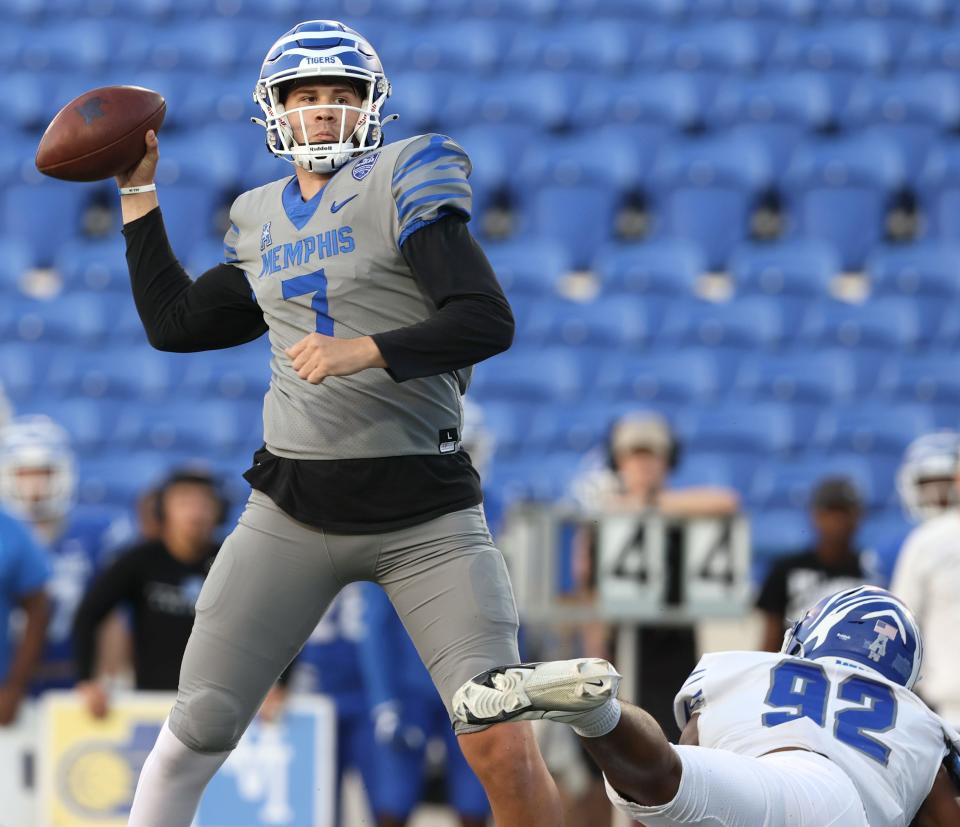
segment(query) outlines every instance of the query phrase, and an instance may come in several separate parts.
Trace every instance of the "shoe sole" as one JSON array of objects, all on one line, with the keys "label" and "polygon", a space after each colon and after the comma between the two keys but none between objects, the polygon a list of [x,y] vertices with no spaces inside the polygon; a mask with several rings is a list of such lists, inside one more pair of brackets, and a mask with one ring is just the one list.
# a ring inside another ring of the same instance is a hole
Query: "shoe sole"
[{"label": "shoe sole", "polygon": [[[553,713],[558,715],[573,714],[598,706],[616,695],[619,684],[619,675],[607,661],[596,658],[579,659],[573,666],[571,674],[558,676],[554,680],[537,687],[538,693],[553,688],[567,688],[574,696],[596,698],[596,703],[586,705],[581,708],[541,708],[531,701],[525,690],[527,679],[542,663],[538,662],[500,666],[479,674],[462,686],[455,694],[453,701],[454,714],[460,721],[470,724],[492,724],[515,720],[533,720],[546,717]],[[493,677],[509,673],[519,678],[506,691],[493,686]],[[479,713],[475,711],[476,706],[484,707]]]}]

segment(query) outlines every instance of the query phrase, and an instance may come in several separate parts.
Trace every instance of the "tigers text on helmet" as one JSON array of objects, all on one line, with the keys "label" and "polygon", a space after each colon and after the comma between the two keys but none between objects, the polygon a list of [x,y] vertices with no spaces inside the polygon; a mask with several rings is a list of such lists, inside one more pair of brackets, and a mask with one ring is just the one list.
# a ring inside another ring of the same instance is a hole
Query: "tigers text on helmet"
[{"label": "tigers text on helmet", "polygon": [[897,490],[904,509],[911,519],[920,522],[939,515],[958,504],[957,476],[960,459],[960,434],[946,430],[920,436],[908,445],[896,478]]},{"label": "tigers text on helmet", "polygon": [[787,655],[852,667],[911,689],[919,678],[922,661],[922,642],[919,628],[913,615],[905,604],[885,589],[868,585],[835,593],[823,599],[805,613],[785,635],[781,652]]},{"label": "tigers text on helmet", "polygon": [[[382,143],[381,110],[392,89],[375,50],[363,36],[340,22],[329,20],[314,20],[300,23],[277,40],[264,59],[253,99],[264,111],[265,121],[255,121],[265,127],[267,148],[274,154],[311,172],[323,174],[331,173],[359,154],[375,148]],[[360,107],[332,104],[303,106],[288,110],[284,107],[284,90],[294,81],[312,80],[322,82],[339,78],[362,90]],[[326,144],[297,143],[290,120],[298,117],[304,140],[308,141],[305,114],[320,109],[332,110],[340,117],[339,140]],[[350,134],[344,134],[348,111],[358,113],[356,125]]]},{"label": "tigers text on helmet", "polygon": [[0,503],[22,518],[31,521],[61,520],[73,505],[76,486],[76,474],[74,457],[67,432],[49,417],[37,415],[17,417],[0,430]]}]

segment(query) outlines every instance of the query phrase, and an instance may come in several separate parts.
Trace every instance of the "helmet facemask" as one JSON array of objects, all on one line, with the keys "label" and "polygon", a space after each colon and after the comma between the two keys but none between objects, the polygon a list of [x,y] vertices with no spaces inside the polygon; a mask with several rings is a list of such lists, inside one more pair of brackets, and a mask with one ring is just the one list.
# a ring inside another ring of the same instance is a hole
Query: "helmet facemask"
[{"label": "helmet facemask", "polygon": [[[313,173],[328,174],[338,169],[353,158],[380,145],[382,138],[380,110],[389,92],[389,85],[385,78],[376,78],[372,73],[359,69],[350,69],[348,74],[345,67],[338,67],[338,71],[301,74],[291,78],[283,73],[257,85],[255,97],[264,112],[268,148],[276,155]],[[343,104],[313,104],[287,109],[283,101],[290,82],[295,79],[299,84],[333,82],[338,79],[351,87],[359,86],[362,92],[360,106],[351,106]],[[328,110],[334,114],[334,122],[339,124],[337,140],[331,143],[304,143],[296,141],[292,124],[296,122],[302,136],[308,136],[308,124],[316,110]],[[356,123],[351,131],[347,132],[348,113],[357,113]]]}]

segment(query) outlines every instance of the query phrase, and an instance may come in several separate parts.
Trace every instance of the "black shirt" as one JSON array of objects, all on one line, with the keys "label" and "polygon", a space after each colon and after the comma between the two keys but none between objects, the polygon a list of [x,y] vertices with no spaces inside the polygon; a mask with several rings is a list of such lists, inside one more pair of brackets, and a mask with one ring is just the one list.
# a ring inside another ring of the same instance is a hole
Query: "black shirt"
[{"label": "black shirt", "polygon": [[[284,511],[302,522],[339,533],[377,533],[408,527],[482,502],[480,480],[466,453],[345,460],[299,460],[277,457],[265,449],[258,451],[244,478],[255,488],[269,495]],[[424,295],[434,304],[436,314],[417,325],[373,335],[393,379],[400,381],[463,369],[507,349],[512,341],[514,325],[510,307],[485,256],[460,217],[451,214],[414,232],[403,244],[402,253]],[[186,352],[230,347],[256,339],[268,329],[241,269],[221,263],[192,282],[170,251],[159,208],[145,216],[124,226],[134,299],[151,345],[162,350]]]},{"label": "black shirt", "polygon": [[97,631],[100,622],[117,606],[125,604],[132,610],[133,651],[136,689],[145,690],[177,690],[182,657],[193,625],[196,599],[217,552],[213,544],[200,562],[190,566],[175,559],[160,541],[146,541],[131,548],[120,556],[93,581],[75,616],[73,632],[78,681],[91,679],[95,663]]},{"label": "black shirt", "polygon": [[837,564],[828,566],[812,549],[781,558],[773,566],[764,582],[756,604],[760,610],[783,617],[786,622],[792,622],[800,618],[805,611],[824,597],[837,591],[861,585],[869,579],[858,552],[853,550]]}]

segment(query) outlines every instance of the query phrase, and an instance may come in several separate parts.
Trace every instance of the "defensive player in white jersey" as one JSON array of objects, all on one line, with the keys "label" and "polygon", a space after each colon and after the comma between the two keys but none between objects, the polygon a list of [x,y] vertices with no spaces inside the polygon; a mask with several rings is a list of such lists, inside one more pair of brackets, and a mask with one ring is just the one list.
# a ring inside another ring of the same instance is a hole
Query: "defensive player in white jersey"
[{"label": "defensive player in white jersey", "polygon": [[[384,145],[380,119],[391,88],[375,50],[359,33],[333,20],[300,23],[276,41],[262,64],[254,95],[263,112],[267,150],[292,164],[286,176],[240,195],[231,207],[224,262],[191,281],[175,258],[166,239],[154,182],[159,147],[155,133],[146,134],[146,155],[132,171],[118,177],[133,294],[150,342],[160,349],[186,352],[230,347],[268,334],[272,353],[270,386],[264,401],[264,447],[245,476],[254,489],[238,524],[226,539],[196,604],[196,618],[182,663],[177,701],[140,775],[131,815],[131,827],[189,827],[205,785],[235,747],[272,683],[296,654],[340,588],[356,580],[375,580],[388,593],[450,713],[455,690],[474,673],[518,658],[518,617],[506,567],[484,519],[479,476],[461,447],[463,405],[472,365],[510,347],[514,326],[511,311],[489,263],[466,226],[471,214],[470,159],[445,135],[424,135]],[[555,827],[561,820],[558,792],[539,754],[530,724],[492,728],[455,722],[459,745],[483,784],[499,827]]]},{"label": "defensive player in white jersey", "polygon": [[919,630],[908,608],[886,590],[864,586],[825,597],[787,632],[781,653],[730,652],[705,655],[675,697],[675,715],[683,733],[679,746],[672,746],[648,714],[614,698],[620,677],[606,661],[588,659],[504,667],[478,675],[459,690],[454,701],[457,717],[475,723],[545,717],[572,725],[604,773],[609,797],[620,810],[648,827],[703,825],[722,827],[907,827],[916,816],[924,827],[960,825],[954,780],[960,736],[911,691],[920,674],[923,652]]}]

